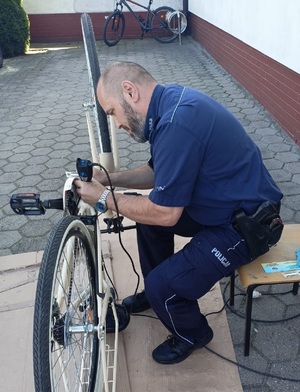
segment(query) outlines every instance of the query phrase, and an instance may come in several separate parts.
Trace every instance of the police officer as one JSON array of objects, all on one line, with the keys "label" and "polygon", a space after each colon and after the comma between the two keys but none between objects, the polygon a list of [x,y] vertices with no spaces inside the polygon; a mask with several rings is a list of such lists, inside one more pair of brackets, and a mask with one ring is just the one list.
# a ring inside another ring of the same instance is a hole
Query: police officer
[{"label": "police officer", "polygon": [[[215,100],[194,89],[178,85],[161,86],[141,65],[129,62],[115,62],[106,68],[100,78],[97,91],[99,102],[106,113],[114,117],[117,127],[122,128],[137,141],[150,143],[151,158],[147,163],[134,169],[110,174],[112,185],[135,189],[151,189],[149,196],[115,195],[120,214],[137,222],[137,238],[140,262],[146,290],[122,301],[132,313],[138,313],[152,307],[161,321],[172,334],[169,338],[153,350],[153,359],[160,363],[167,364],[178,363],[186,358],[196,349],[206,345],[213,339],[213,331],[199,308],[197,300],[208,292],[213,285],[225,276],[229,276],[240,266],[251,261],[250,250],[240,232],[233,225],[235,211],[242,209],[249,217],[266,201],[279,208],[282,193],[274,182],[263,163],[260,151],[234,116]],[[76,181],[78,192],[87,203],[100,206],[100,210],[116,210],[111,192],[106,188],[108,182],[104,172],[95,171],[92,183]],[[192,238],[185,247],[174,254],[174,234]]]}]

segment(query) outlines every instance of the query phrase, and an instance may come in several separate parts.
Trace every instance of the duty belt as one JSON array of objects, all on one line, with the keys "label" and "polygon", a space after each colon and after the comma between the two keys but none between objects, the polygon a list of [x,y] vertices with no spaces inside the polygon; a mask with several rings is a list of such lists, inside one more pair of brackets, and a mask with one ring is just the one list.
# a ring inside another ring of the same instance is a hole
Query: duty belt
[{"label": "duty belt", "polygon": [[278,242],[281,236],[284,225],[279,214],[280,208],[280,203],[275,205],[269,201],[264,201],[252,215],[246,215],[243,209],[240,209],[235,212],[233,216],[233,226],[240,234],[244,239],[249,249],[252,259],[254,259],[267,252],[270,248]]}]

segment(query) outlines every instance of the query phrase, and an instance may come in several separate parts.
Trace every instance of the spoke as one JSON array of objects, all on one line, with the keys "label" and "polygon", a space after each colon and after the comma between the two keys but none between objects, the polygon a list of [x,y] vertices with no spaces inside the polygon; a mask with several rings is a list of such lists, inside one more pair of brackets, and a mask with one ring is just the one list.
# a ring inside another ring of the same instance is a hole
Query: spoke
[{"label": "spoke", "polygon": [[[67,243],[62,251],[56,276],[56,284],[54,290],[54,296],[57,293],[59,303],[58,307],[60,320],[64,317],[63,325],[56,327],[55,331],[58,335],[60,332],[64,334],[64,340],[65,348],[54,341],[54,349],[51,354],[55,356],[55,360],[52,364],[53,372],[55,375],[56,382],[55,390],[59,390],[59,387],[63,385],[67,390],[84,391],[89,384],[94,334],[91,311],[91,307],[96,305],[92,303],[91,290],[87,262],[87,254],[81,239],[72,237]],[[72,331],[72,326],[85,327],[85,331],[76,331],[76,327]],[[53,319],[53,330],[57,320]],[[91,325],[91,329],[87,328]]]}]

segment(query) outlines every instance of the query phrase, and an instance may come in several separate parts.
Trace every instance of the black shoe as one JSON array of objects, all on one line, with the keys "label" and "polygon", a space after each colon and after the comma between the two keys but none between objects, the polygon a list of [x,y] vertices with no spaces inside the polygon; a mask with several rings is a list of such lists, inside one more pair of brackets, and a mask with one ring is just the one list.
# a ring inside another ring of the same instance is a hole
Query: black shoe
[{"label": "black shoe", "polygon": [[209,327],[207,334],[202,340],[192,345],[187,342],[180,340],[176,337],[172,335],[169,336],[167,340],[158,346],[152,353],[153,359],[157,362],[161,364],[175,364],[180,362],[184,360],[195,350],[202,347],[206,346],[213,338],[213,330]]},{"label": "black shoe", "polygon": [[129,313],[139,313],[151,308],[151,306],[148,301],[146,297],[145,291],[142,291],[142,292],[135,295],[132,295],[128,297],[123,300],[122,305],[124,305]]},{"label": "black shoe", "polygon": [[[121,331],[125,329],[128,325],[130,320],[130,316],[125,306],[119,304],[115,304],[119,325],[118,331],[120,332]],[[109,333],[114,333],[115,331],[115,321],[113,313],[112,308],[110,305],[107,310],[106,321],[106,332]]]}]

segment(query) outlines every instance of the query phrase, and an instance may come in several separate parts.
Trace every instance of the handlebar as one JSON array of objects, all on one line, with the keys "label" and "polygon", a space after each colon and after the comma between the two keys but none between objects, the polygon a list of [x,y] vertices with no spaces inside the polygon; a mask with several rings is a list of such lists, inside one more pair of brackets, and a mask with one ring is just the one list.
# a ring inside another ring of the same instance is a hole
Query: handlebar
[{"label": "handlebar", "polygon": [[[50,199],[42,201],[40,198],[40,194],[30,193],[20,193],[12,195],[10,201],[10,205],[12,209],[16,214],[21,215],[44,215],[47,209],[54,209],[63,210],[63,199]],[[100,230],[102,234],[107,233],[117,233],[136,228],[136,225],[123,226],[122,222],[124,217],[120,216],[120,217],[109,218],[105,218],[104,221],[106,225],[106,228]],[[96,216],[83,216],[78,216],[86,225],[92,225],[96,222],[94,220]]]},{"label": "handlebar", "polygon": [[[44,215],[47,209],[55,209],[62,210],[64,209],[63,202],[63,198],[55,199],[51,199],[42,201],[40,198],[40,194],[34,193],[18,193],[12,195],[10,201],[10,205],[12,209],[16,214],[23,215]],[[91,161],[78,158],[76,162],[76,166],[78,174],[81,180],[90,182],[92,178],[93,170],[93,164]]]},{"label": "handlebar", "polygon": [[[47,209],[51,209],[64,210],[64,202],[63,198],[55,199],[49,199],[42,201],[40,198],[40,194],[36,193],[18,193],[12,195],[10,201],[10,206],[15,213],[19,215],[44,215]],[[134,225],[122,226],[123,217],[118,215],[117,217],[107,218],[103,218],[106,225],[106,229],[101,229],[101,233],[117,233],[137,227]],[[96,164],[91,162],[91,161],[78,158],[76,162],[77,173],[82,181],[91,181],[93,172],[93,168]],[[68,205],[67,209],[71,215],[76,215],[77,205],[78,201],[74,199],[77,192],[73,191],[69,193]],[[90,224],[94,224],[94,219],[96,216],[91,216],[79,215],[78,217],[88,225]],[[137,196],[137,192],[124,192],[124,194]]]}]

